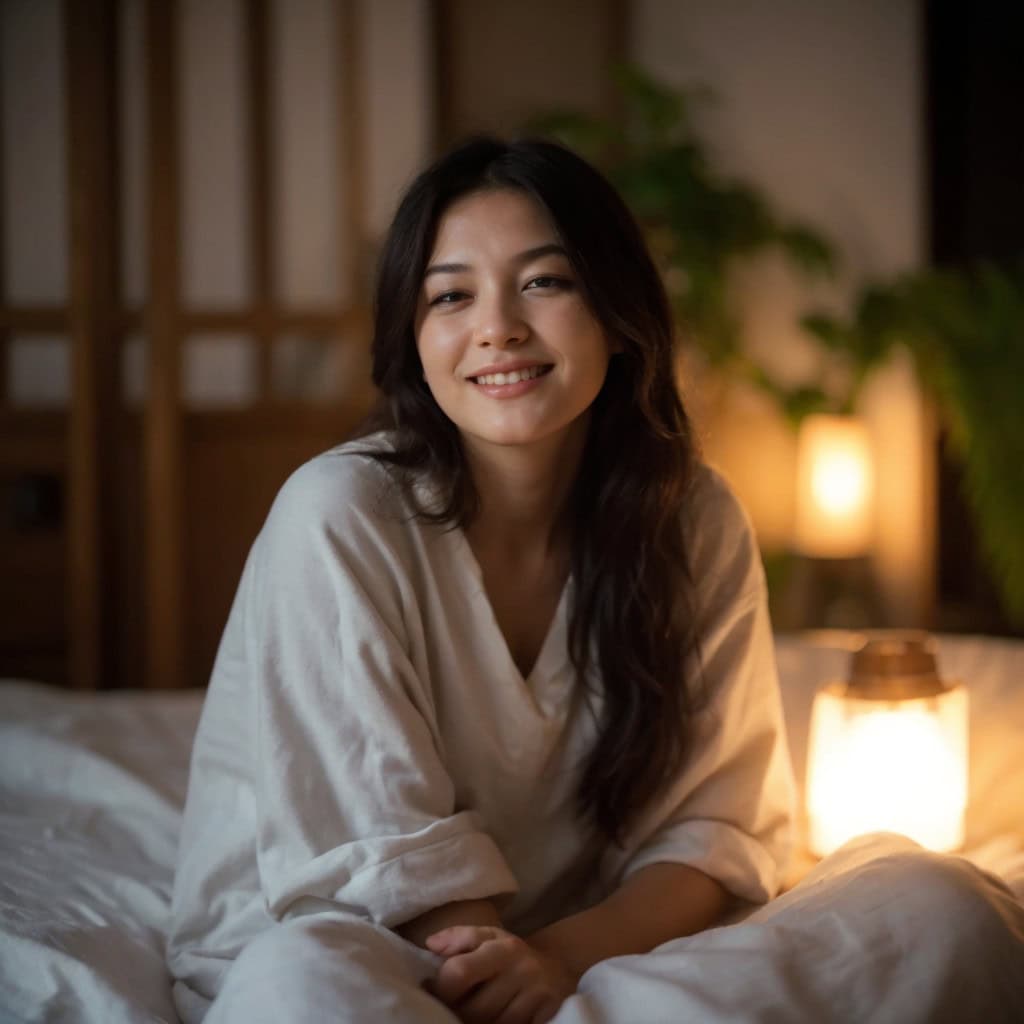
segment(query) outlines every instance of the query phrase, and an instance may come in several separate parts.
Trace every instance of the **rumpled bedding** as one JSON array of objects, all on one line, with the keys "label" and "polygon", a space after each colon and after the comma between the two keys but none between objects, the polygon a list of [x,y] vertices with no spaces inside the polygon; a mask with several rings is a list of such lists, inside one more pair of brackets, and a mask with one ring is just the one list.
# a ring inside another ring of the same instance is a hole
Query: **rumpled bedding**
[{"label": "rumpled bedding", "polygon": [[[0,1021],[93,1021],[111,1024],[145,1021],[176,1021],[164,959],[164,937],[190,750],[203,694],[120,692],[81,695],[27,682],[0,682]],[[1004,880],[1020,902],[1024,897],[1024,642],[945,636],[937,644],[942,675],[966,681],[972,698],[970,806],[967,825],[967,857]],[[654,1014],[630,1021],[681,1020],[695,1012],[697,983],[661,954],[631,970],[628,963],[593,973],[584,993],[558,1020],[614,1021],[613,1005],[661,1007]],[[802,779],[811,699],[817,687],[844,674],[852,637],[779,637],[778,660],[795,770]],[[771,971],[770,958],[763,958],[764,981],[746,969],[739,989],[733,978],[736,960],[715,955],[731,950],[740,955],[751,925],[741,924],[711,932],[686,963],[703,964],[701,978],[719,962],[727,990],[752,1000],[750,985],[762,984],[791,1002],[792,1014],[779,1015],[779,1007],[763,1019],[815,1020],[811,992],[790,991]],[[701,1021],[736,1020],[735,1006],[703,1007]],[[807,901],[819,880],[814,874],[783,899]],[[1019,969],[1024,973],[1024,935]]]},{"label": "rumpled bedding", "polygon": [[202,693],[148,695],[132,693],[80,695],[31,683],[0,683],[0,1021],[94,1021],[109,1024],[132,1021],[176,1021],[164,957],[164,943],[180,819],[186,788],[190,749],[202,702]]}]

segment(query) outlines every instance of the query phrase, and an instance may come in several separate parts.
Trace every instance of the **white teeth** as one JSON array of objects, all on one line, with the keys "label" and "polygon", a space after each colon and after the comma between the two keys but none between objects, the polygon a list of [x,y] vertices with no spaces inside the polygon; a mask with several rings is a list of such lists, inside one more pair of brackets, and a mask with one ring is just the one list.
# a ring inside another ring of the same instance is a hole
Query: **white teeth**
[{"label": "white teeth", "polygon": [[502,372],[482,375],[472,378],[479,384],[491,386],[498,385],[514,384],[521,381],[530,380],[540,376],[543,370],[542,366],[534,366],[524,369],[511,371],[507,374]]}]

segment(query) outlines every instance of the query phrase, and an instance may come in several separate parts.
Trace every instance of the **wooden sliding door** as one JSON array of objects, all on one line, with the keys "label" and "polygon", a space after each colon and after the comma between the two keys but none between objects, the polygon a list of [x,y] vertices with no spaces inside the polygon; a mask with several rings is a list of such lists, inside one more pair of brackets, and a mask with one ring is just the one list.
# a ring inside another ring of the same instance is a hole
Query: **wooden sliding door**
[{"label": "wooden sliding door", "polygon": [[2,249],[0,277],[0,675],[21,675],[88,688],[115,685],[169,687],[204,683],[246,553],[279,485],[300,462],[348,435],[373,400],[368,381],[368,309],[375,248],[401,184],[432,150],[434,126],[431,7],[417,0],[39,0],[14,0],[2,6]]},{"label": "wooden sliding door", "polygon": [[609,62],[626,54],[626,0],[507,5],[444,0],[4,0],[0,16],[0,676],[18,675],[81,687],[200,685],[205,682],[246,553],[281,482],[300,462],[347,436],[374,399],[368,383],[369,308],[376,249],[402,186],[438,145],[480,128],[514,132],[529,114],[558,105],[611,110]]}]

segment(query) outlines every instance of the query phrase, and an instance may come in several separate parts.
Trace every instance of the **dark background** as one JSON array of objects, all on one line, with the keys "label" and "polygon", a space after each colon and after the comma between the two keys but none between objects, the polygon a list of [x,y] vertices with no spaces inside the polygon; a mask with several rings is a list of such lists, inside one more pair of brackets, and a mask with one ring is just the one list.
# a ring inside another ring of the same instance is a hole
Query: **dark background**
[{"label": "dark background", "polygon": [[[1020,266],[1024,256],[1024,6],[990,0],[971,3],[934,0],[925,4],[929,225],[929,255],[940,266],[964,266],[980,260]],[[1000,611],[992,578],[982,563],[974,530],[960,494],[960,473],[942,449],[940,453],[937,571],[939,627],[999,633],[1013,633]]]}]

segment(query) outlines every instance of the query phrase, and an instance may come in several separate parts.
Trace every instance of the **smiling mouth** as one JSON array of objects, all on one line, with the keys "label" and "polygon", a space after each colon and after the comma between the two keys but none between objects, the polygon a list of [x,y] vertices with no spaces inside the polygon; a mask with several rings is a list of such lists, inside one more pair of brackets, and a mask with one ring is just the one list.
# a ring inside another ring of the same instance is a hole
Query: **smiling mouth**
[{"label": "smiling mouth", "polygon": [[506,372],[490,373],[467,378],[472,383],[488,386],[498,386],[514,384],[524,381],[532,380],[546,374],[553,369],[553,365],[549,364],[523,368]]}]

